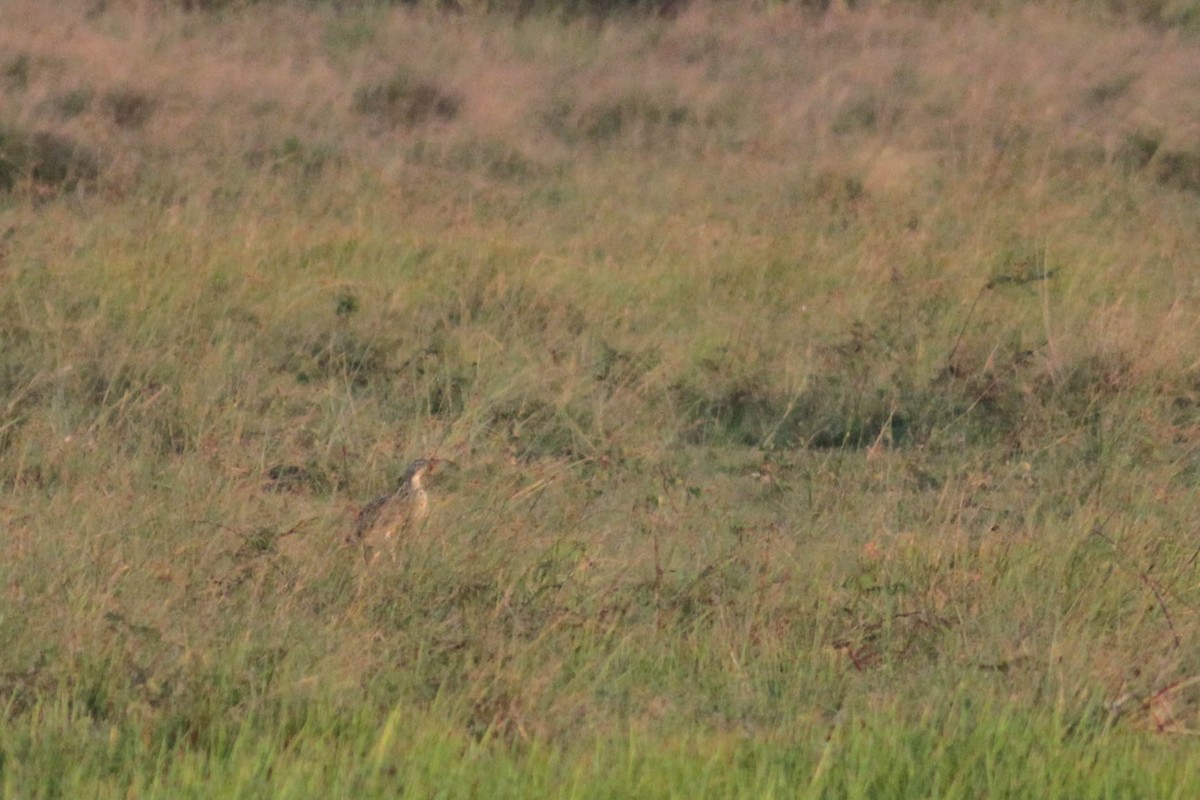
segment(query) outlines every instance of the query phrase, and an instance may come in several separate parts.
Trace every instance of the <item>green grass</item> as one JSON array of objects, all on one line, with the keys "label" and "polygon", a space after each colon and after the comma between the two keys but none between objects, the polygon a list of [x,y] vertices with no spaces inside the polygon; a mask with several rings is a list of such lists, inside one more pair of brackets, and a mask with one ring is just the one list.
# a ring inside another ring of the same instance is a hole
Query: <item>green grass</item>
[{"label": "green grass", "polygon": [[[20,794],[122,796],[132,789],[138,796],[255,796],[302,797],[320,794],[415,797],[477,795],[524,798],[533,794],[571,797],[644,796],[650,797],[705,796],[976,797],[981,786],[1001,796],[1089,797],[1186,796],[1177,788],[1194,779],[1195,766],[1162,748],[1146,748],[1128,734],[1084,732],[1003,708],[976,708],[960,695],[958,704],[916,720],[885,710],[870,727],[839,720],[792,734],[783,742],[774,737],[754,741],[740,735],[684,734],[674,737],[630,731],[568,752],[539,744],[501,751],[491,742],[476,742],[453,733],[424,714],[397,709],[385,714],[340,719],[313,709],[249,721],[204,752],[172,752],[114,728],[97,731],[51,714],[33,729],[40,742],[5,741],[6,751],[18,762],[7,790],[20,786]],[[43,759],[56,757],[69,761],[67,767]],[[40,779],[17,783],[31,774]]]},{"label": "green grass", "polygon": [[[1195,44],[1186,31],[1097,14],[1086,3],[972,11],[897,4],[850,13],[695,6],[673,19],[526,17],[264,4],[209,13],[27,5],[20,25],[1,26],[0,242],[0,783],[6,796],[1193,797],[1200,783],[1190,736],[1200,723],[1198,493],[1200,478],[1200,305],[1195,278]],[[358,505],[387,488],[419,454],[450,462],[433,478],[431,519],[374,566],[343,543]]]}]

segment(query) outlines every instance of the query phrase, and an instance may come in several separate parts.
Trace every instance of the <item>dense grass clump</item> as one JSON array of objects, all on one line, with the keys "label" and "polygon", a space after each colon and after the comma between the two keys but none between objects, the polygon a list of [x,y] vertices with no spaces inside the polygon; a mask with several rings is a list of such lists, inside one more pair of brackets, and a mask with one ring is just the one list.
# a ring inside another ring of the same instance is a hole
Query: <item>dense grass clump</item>
[{"label": "dense grass clump", "polygon": [[[1094,4],[994,4],[983,14],[956,4],[681,4],[668,14],[498,14],[376,4],[204,3],[144,6],[24,3],[1,28],[0,167],[0,783],[9,796],[430,796],[1193,797],[1200,781],[1188,735],[1200,724],[1197,515],[1200,474],[1200,291],[1195,279],[1197,48],[1183,24]],[[358,505],[388,490],[415,456],[438,457],[429,518],[373,564],[346,541]]]}]

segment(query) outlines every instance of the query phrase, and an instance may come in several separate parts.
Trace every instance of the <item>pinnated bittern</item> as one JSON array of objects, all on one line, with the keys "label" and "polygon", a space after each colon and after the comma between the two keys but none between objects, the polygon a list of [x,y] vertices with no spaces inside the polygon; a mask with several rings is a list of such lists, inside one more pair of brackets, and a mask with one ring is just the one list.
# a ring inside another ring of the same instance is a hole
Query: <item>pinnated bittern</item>
[{"label": "pinnated bittern", "polygon": [[397,489],[393,492],[376,498],[368,503],[358,512],[353,540],[367,549],[376,550],[385,545],[392,549],[404,531],[426,518],[429,512],[429,499],[423,484],[424,478],[433,471],[437,460],[421,458],[412,462],[403,476]]}]

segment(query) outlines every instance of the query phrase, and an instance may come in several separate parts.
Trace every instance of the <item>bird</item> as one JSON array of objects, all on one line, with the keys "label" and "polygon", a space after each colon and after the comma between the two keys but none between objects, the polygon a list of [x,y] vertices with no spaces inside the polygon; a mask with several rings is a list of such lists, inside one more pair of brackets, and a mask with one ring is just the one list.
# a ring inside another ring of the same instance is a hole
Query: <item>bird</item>
[{"label": "bird", "polygon": [[372,561],[378,556],[378,547],[385,544],[392,548],[401,534],[411,526],[419,523],[429,515],[429,498],[423,483],[425,477],[433,472],[437,460],[432,458],[419,458],[409,465],[395,491],[373,499],[361,508],[356,517],[354,533],[351,541],[360,544],[365,550],[369,548],[377,551],[368,559]]}]

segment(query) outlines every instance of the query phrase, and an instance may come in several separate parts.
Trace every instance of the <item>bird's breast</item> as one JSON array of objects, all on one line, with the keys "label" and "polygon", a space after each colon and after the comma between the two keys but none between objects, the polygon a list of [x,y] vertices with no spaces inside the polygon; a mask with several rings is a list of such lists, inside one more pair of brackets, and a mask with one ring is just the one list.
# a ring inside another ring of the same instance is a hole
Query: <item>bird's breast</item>
[{"label": "bird's breast", "polygon": [[412,516],[418,520],[422,519],[428,514],[429,508],[428,494],[422,490],[417,492],[413,502]]}]

